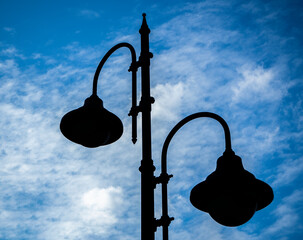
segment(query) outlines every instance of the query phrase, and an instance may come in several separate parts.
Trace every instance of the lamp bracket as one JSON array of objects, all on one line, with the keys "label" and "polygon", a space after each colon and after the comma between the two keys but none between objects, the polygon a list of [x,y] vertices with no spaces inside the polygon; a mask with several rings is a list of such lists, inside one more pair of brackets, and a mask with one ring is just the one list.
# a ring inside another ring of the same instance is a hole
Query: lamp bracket
[{"label": "lamp bracket", "polygon": [[[146,101],[142,101],[142,98],[138,106],[135,106],[131,107],[130,111],[128,115],[129,116],[134,116],[136,117],[140,111],[141,112],[142,112],[142,108],[143,110],[144,106],[148,106],[150,105],[146,105]],[[151,96],[148,100],[149,103],[153,104],[155,101],[156,100],[152,97]]]},{"label": "lamp bracket", "polygon": [[157,228],[157,227],[166,226],[168,227],[170,224],[172,220],[173,222],[174,218],[174,217],[165,216],[161,216],[161,218],[160,219],[156,219],[153,221],[155,221],[154,225],[155,223],[155,232]]},{"label": "lamp bracket", "polygon": [[141,108],[141,106],[133,106],[133,108],[132,106],[128,115],[129,116],[135,116],[135,118],[138,114],[138,113],[142,111]]},{"label": "lamp bracket", "polygon": [[161,173],[159,177],[155,177],[155,184],[167,184],[169,181],[171,177],[172,179],[173,175],[170,174],[169,176],[167,173]]},{"label": "lamp bracket", "polygon": [[136,61],[132,62],[128,70],[129,72],[133,71],[131,72],[135,71],[136,72],[137,71],[140,66],[141,68],[141,61],[139,60],[140,61]]}]

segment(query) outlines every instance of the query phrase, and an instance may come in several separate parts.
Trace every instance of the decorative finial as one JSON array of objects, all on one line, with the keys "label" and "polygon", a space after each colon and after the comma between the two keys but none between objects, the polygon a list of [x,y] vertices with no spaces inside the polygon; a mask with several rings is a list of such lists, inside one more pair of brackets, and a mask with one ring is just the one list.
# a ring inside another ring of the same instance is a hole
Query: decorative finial
[{"label": "decorative finial", "polygon": [[150,33],[150,29],[148,27],[146,19],[146,13],[144,13],[142,14],[143,18],[142,24],[140,29],[139,32],[141,34],[145,32]]}]

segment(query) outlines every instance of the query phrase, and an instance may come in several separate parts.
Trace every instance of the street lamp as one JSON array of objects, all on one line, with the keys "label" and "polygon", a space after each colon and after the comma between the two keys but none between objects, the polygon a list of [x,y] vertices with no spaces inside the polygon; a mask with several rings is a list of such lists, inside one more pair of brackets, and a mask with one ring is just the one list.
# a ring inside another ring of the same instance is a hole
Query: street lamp
[{"label": "street lamp", "polygon": [[[151,106],[155,99],[150,96],[150,60],[153,55],[149,51],[149,30],[146,20],[146,14],[143,14],[143,21],[139,31],[141,35],[141,53],[137,62],[134,48],[128,43],[121,43],[116,45],[109,50],[98,65],[94,78],[92,95],[86,99],[83,106],[64,115],[60,124],[60,129],[64,136],[70,140],[86,147],[93,148],[110,144],[118,140],[124,131],[121,119],[103,107],[103,102],[97,95],[97,83],[100,72],[104,64],[111,54],[120,48],[125,47],[131,51],[132,62],[129,69],[132,73],[132,107],[129,113],[132,118],[132,140],[134,144],[137,140],[137,116],[141,111],[142,117],[142,157],[140,169],[141,175],[141,240],[154,240],[157,227],[163,226],[163,240],[168,240],[168,227],[173,218],[168,216],[167,195],[167,184],[172,175],[167,175],[167,162],[166,157],[169,144],[175,133],[185,124],[194,119],[202,117],[212,118],[218,121],[223,127],[225,134],[226,149],[223,155],[217,161],[217,169],[204,180],[193,188],[190,195],[190,200],[194,207],[202,211],[209,213],[212,218],[219,223],[226,226],[238,226],[246,222],[253,216],[255,212],[267,206],[273,199],[273,192],[270,186],[256,178],[243,168],[241,158],[235,155],[231,148],[230,133],[228,126],[222,118],[214,113],[204,112],[195,113],[185,118],[174,127],[166,138],[162,151],[161,166],[161,174],[158,178],[154,176],[155,169],[152,158],[151,129]],[[154,218],[154,190],[157,184],[162,184],[162,216],[159,220]],[[141,99],[138,106],[136,97],[137,81],[136,74],[139,67],[141,68]]]},{"label": "street lamp", "polygon": [[217,169],[207,177],[206,180],[198,184],[191,190],[190,197],[190,201],[194,207],[202,211],[209,213],[213,219],[222,225],[232,227],[241,225],[245,223],[254,215],[255,211],[261,210],[272,202],[273,198],[273,192],[270,186],[264,182],[255,178],[254,175],[244,169],[241,158],[234,153],[231,147],[230,131],[228,126],[224,119],[216,114],[208,112],[199,112],[188,116],[175,125],[168,135],[163,145],[161,159],[161,172],[160,177],[162,185],[162,215],[161,219],[163,228],[163,240],[168,240],[168,226],[173,218],[168,217],[167,190],[167,184],[172,175],[168,175],[167,170],[167,151],[171,140],[178,130],[187,123],[195,119],[205,117],[217,120],[223,126],[225,137],[225,151],[221,157],[217,160]]}]

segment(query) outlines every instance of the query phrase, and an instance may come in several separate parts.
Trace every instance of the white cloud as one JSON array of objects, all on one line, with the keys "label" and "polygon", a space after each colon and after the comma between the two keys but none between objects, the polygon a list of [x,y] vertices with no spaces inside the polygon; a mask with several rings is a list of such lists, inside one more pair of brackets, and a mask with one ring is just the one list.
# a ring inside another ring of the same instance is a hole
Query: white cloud
[{"label": "white cloud", "polygon": [[15,34],[16,32],[15,28],[9,27],[4,27],[3,30],[11,34]]},{"label": "white cloud", "polygon": [[7,78],[16,77],[20,74],[19,68],[17,62],[12,59],[7,59],[7,60],[0,62],[0,73],[4,75],[2,76],[7,79]]},{"label": "white cloud", "polygon": [[277,168],[277,174],[274,176],[273,185],[279,187],[287,185],[291,183],[302,173],[303,169],[303,158],[301,157],[297,159],[285,159],[282,164],[280,164]]},{"label": "white cloud", "polygon": [[99,61],[100,56],[102,56],[102,52],[95,47],[88,47],[84,48],[78,45],[80,44],[76,42],[74,42],[63,48],[67,51],[67,55],[70,60],[75,61],[79,61],[80,58],[81,60],[81,61],[86,63],[89,62],[90,64],[95,61]]},{"label": "white cloud", "polygon": [[99,18],[100,16],[99,12],[92,10],[88,9],[84,9],[80,11],[79,14],[81,16],[91,19]]},{"label": "white cloud", "polygon": [[[86,86],[90,85],[91,79],[86,79],[87,69],[75,68],[64,65],[50,66],[46,72],[37,72],[34,67],[21,71],[14,60],[5,60],[1,65],[2,79],[0,93],[3,100],[0,106],[1,119],[0,123],[6,130],[1,133],[1,157],[2,165],[0,174],[5,178],[0,187],[3,194],[1,199],[0,204],[6,211],[0,218],[0,222],[7,222],[1,229],[0,237],[8,238],[21,237],[22,229],[34,229],[37,233],[37,239],[83,239],[90,235],[94,235],[106,237],[112,234],[120,235],[121,228],[127,222],[119,223],[122,214],[134,224],[138,224],[134,212],[131,208],[137,208],[122,202],[123,190],[125,188],[131,191],[133,195],[127,197],[134,203],[139,200],[139,192],[134,191],[132,181],[125,181],[134,176],[139,176],[137,160],[129,163],[129,159],[134,159],[139,149],[124,154],[126,146],[131,145],[129,136],[130,129],[127,124],[125,128],[125,137],[120,140],[120,144],[102,149],[94,149],[88,150],[65,139],[59,132],[60,117],[64,114],[63,108],[79,107],[85,99],[80,97],[88,93],[79,94],[79,89],[83,90],[80,84],[76,84],[67,91],[62,82],[68,82],[74,79],[81,79]],[[111,229],[112,223],[120,225],[114,233]],[[133,235],[137,231],[130,227],[128,233]],[[126,168],[118,176],[114,176],[120,171],[120,167]],[[17,232],[16,218],[21,220]],[[4,198],[10,198],[8,202]],[[78,97],[71,97],[73,94]]]},{"label": "white cloud", "polygon": [[117,223],[116,212],[121,212],[122,208],[123,201],[122,188],[109,187],[104,189],[94,188],[83,194],[82,200],[82,204],[84,208],[84,214],[83,218],[89,221],[98,221],[100,225],[107,224],[112,224]]},{"label": "white cloud", "polygon": [[153,118],[161,120],[170,121],[174,121],[178,120],[179,116],[178,112],[180,111],[180,107],[183,101],[182,101],[184,97],[184,84],[180,82],[174,85],[168,83],[166,84],[160,84],[156,85],[156,87],[151,90],[153,95],[157,100],[153,106]]},{"label": "white cloud", "polygon": [[300,206],[299,206],[303,199],[303,191],[301,190],[297,190],[291,193],[291,195],[284,197],[282,201],[274,211],[274,213],[277,217],[277,219],[268,229],[267,228],[265,233],[268,234],[279,233],[284,232],[284,234],[290,232],[290,233],[294,232],[298,229],[302,229],[303,227],[299,220],[300,218],[300,212],[298,212]]},{"label": "white cloud", "polygon": [[251,102],[252,104],[264,101],[274,102],[281,99],[283,95],[283,92],[287,89],[281,89],[281,85],[282,85],[274,72],[274,69],[269,69],[267,70],[259,66],[253,69],[244,65],[239,71],[242,77],[243,78],[238,81],[237,85],[232,88],[233,94],[232,100],[236,102],[245,101]]},{"label": "white cloud", "polygon": [[[83,239],[90,235],[98,236],[102,238],[110,236],[111,229],[115,223],[116,225],[126,209],[123,203],[123,195],[121,187],[109,187],[107,188],[96,188],[86,191],[75,192],[70,195],[70,201],[68,205],[66,205],[58,212],[59,208],[56,212],[60,214],[60,221],[48,221],[46,231],[41,235],[41,239],[53,240],[59,237],[63,239]],[[56,231],[56,235],[50,233]]]},{"label": "white cloud", "polygon": [[19,52],[15,47],[11,46],[6,48],[2,50],[1,49],[0,55],[8,57],[16,57],[21,59],[25,59],[25,56],[23,54],[19,53]]}]

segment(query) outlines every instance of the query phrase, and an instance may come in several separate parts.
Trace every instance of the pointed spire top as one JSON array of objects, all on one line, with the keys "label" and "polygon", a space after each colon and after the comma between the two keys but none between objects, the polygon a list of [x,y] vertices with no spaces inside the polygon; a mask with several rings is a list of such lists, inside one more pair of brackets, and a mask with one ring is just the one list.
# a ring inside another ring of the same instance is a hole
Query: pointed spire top
[{"label": "pointed spire top", "polygon": [[142,24],[140,29],[139,32],[141,34],[145,32],[150,33],[150,29],[148,27],[146,19],[146,13],[144,13],[142,14],[143,18]]}]

